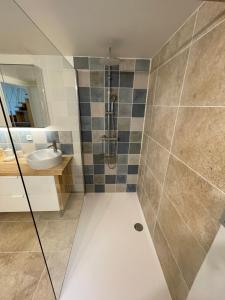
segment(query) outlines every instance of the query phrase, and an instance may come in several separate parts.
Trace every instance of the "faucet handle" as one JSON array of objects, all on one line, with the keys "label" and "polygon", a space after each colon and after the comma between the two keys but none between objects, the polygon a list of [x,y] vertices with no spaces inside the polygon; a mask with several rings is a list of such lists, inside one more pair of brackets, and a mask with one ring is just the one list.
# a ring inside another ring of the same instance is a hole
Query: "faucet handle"
[{"label": "faucet handle", "polygon": [[54,152],[57,152],[57,144],[56,140],[53,140],[51,145],[48,146],[48,148],[53,148]]}]

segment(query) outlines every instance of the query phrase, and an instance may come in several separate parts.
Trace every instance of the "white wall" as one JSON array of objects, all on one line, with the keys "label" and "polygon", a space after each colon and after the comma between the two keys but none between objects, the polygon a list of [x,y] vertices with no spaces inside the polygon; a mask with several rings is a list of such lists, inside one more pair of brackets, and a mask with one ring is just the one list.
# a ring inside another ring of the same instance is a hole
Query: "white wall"
[{"label": "white wall", "polygon": [[82,161],[81,154],[80,133],[79,112],[79,105],[78,100],[76,78],[75,71],[66,59],[61,56],[37,55],[0,55],[0,63],[15,64],[33,64],[41,68],[43,77],[50,120],[50,126],[46,129],[49,130],[72,131],[73,138],[74,156],[72,163],[72,170],[74,187],[74,191],[81,192],[83,191]]}]

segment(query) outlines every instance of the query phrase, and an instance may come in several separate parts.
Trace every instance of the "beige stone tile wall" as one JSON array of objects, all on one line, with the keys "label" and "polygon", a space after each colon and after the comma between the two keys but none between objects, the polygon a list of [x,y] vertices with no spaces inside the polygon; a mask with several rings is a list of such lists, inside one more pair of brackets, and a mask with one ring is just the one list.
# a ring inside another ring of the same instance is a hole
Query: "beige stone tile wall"
[{"label": "beige stone tile wall", "polygon": [[225,3],[204,2],[187,20],[153,58],[149,84],[149,92],[145,118],[145,123],[138,182],[138,194],[150,232],[154,241],[157,253],[171,294],[172,299],[182,300],[186,299],[198,271],[214,239],[219,227],[219,220],[225,208],[225,113]]}]

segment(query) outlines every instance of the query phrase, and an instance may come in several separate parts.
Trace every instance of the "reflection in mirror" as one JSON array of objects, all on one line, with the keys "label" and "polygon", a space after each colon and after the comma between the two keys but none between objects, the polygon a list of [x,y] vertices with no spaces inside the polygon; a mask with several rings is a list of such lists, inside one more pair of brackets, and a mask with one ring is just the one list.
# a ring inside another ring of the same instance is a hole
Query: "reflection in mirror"
[{"label": "reflection in mirror", "polygon": [[38,128],[47,127],[49,123],[49,120],[47,107],[44,87],[41,69],[36,66],[32,65],[13,65],[0,65],[1,77],[0,94],[5,107],[8,118],[9,124],[13,127],[34,127]]}]

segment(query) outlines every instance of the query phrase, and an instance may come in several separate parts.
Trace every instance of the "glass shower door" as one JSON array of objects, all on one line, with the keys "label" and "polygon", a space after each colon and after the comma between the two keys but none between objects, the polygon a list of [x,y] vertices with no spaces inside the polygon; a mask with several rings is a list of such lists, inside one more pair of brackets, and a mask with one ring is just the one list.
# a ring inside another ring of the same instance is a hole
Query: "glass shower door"
[{"label": "glass shower door", "polygon": [[46,267],[45,258],[39,242],[39,238],[36,225],[34,221],[35,215],[32,213],[20,167],[18,163],[20,153],[13,141],[15,137],[10,131],[7,125],[7,118],[4,111],[2,102],[0,98],[0,267],[0,299],[40,299],[53,300],[55,298],[47,268]]}]

